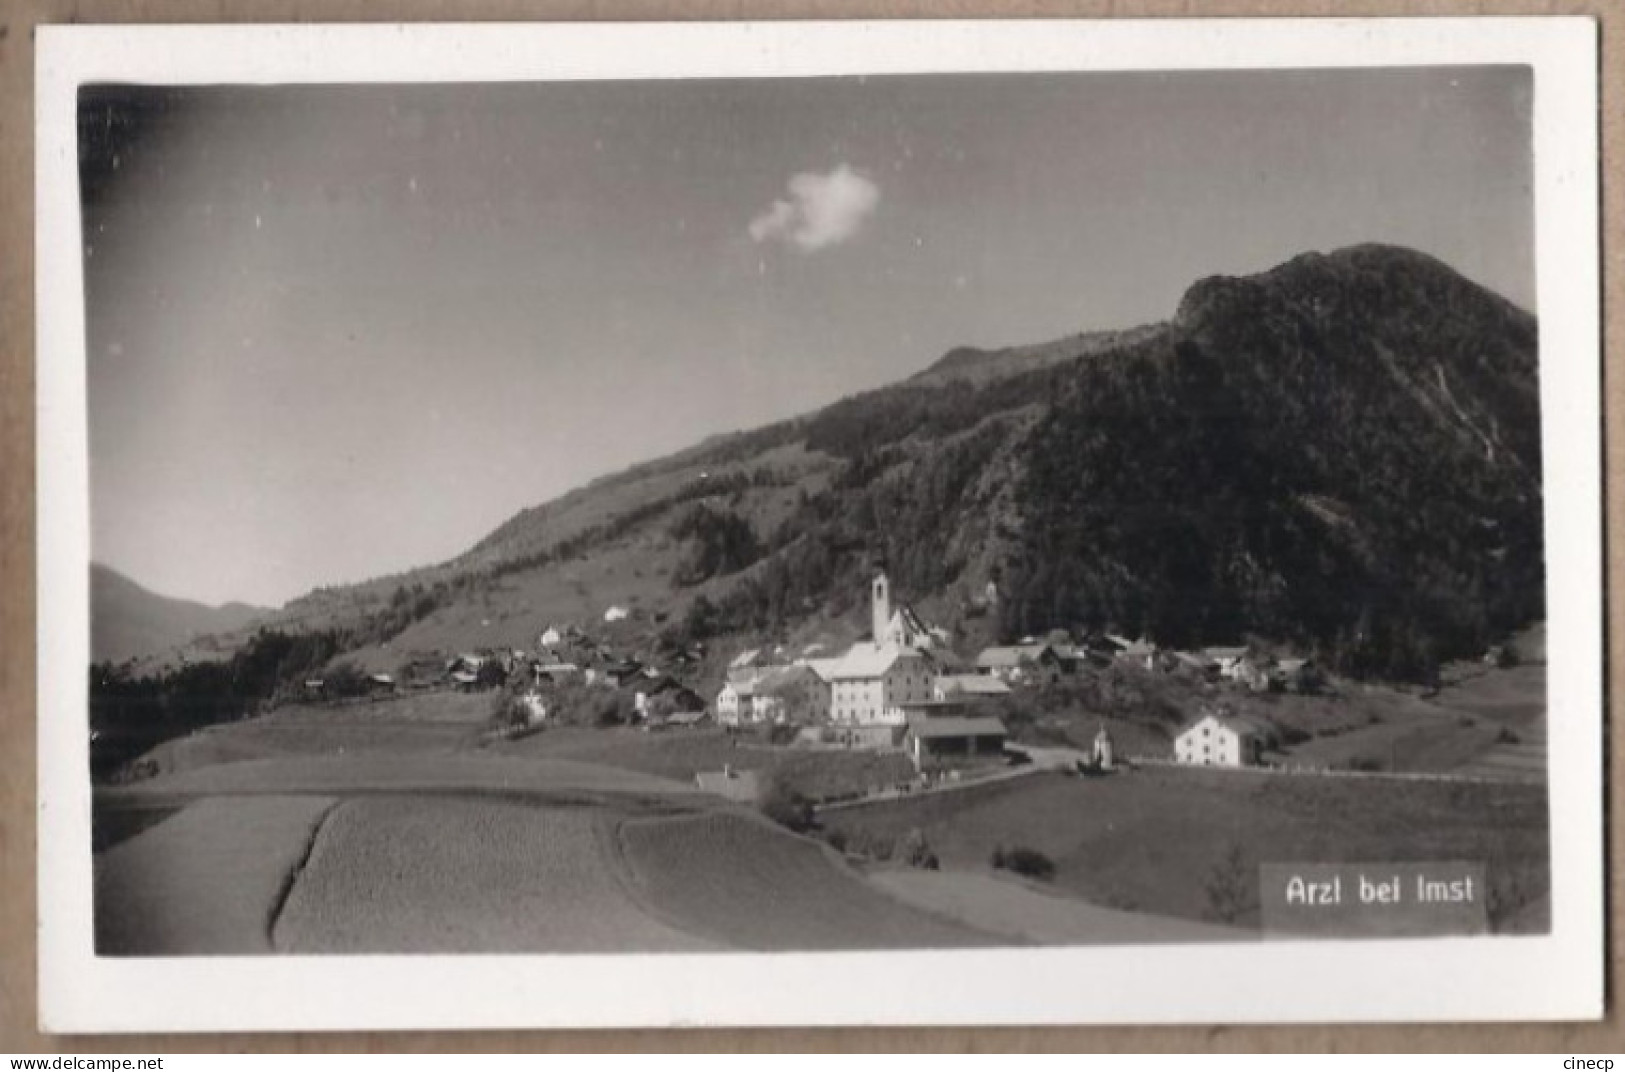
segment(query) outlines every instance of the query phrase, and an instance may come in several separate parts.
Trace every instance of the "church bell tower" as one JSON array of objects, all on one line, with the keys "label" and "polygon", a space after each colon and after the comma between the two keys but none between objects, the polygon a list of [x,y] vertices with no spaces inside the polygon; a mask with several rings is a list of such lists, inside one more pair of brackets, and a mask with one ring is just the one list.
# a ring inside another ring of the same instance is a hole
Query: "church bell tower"
[{"label": "church bell tower", "polygon": [[879,572],[874,578],[872,585],[872,639],[877,646],[885,642],[885,634],[891,621],[891,611],[888,578],[884,572]]}]

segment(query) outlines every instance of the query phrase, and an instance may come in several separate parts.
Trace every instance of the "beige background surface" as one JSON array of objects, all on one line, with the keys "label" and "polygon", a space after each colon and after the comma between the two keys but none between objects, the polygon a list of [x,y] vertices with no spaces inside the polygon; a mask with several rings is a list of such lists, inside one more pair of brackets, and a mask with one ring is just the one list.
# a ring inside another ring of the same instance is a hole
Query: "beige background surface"
[{"label": "beige background surface", "polygon": [[[1600,21],[1603,148],[1604,395],[1609,577],[1625,573],[1625,406],[1622,293],[1625,289],[1625,194],[1619,153],[1625,133],[1625,5],[1611,0],[1162,0],[787,0],[462,0],[0,0],[0,598],[0,1052],[116,1053],[386,1051],[915,1051],[944,1052],[1034,1050],[1231,1051],[1539,1051],[1580,1054],[1625,1050],[1625,1023],[1614,995],[1621,958],[1621,882],[1613,868],[1609,872],[1609,1019],[1595,1024],[1285,1027],[880,1029],[283,1034],[273,1035],[42,1036],[36,1031],[34,450],[33,197],[33,29],[38,24],[81,22],[620,21],[656,19],[1174,17],[1208,16],[1585,15]],[[1616,589],[1608,605],[1609,724],[1625,696],[1625,603]],[[1609,793],[1609,858],[1619,857],[1621,800]],[[1620,766],[1625,750],[1610,736],[1608,782]]]}]

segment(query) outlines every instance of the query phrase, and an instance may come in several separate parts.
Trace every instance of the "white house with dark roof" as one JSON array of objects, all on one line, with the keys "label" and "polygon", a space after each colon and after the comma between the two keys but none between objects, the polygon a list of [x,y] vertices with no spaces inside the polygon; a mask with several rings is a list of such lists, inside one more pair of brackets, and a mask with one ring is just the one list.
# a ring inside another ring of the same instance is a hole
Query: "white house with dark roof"
[{"label": "white house with dark roof", "polygon": [[755,675],[741,675],[736,677],[732,675],[720,691],[716,699],[716,718],[718,723],[724,725],[738,725],[747,717],[755,694]]},{"label": "white house with dark roof", "polygon": [[893,644],[880,645],[864,642],[855,645],[843,657],[824,669],[823,675],[830,685],[830,722],[838,724],[876,725],[902,725],[905,720],[904,705],[932,700],[936,676],[935,665],[927,653]]},{"label": "white house with dark roof", "polygon": [[1236,716],[1208,713],[1176,735],[1174,743],[1176,760],[1182,764],[1197,766],[1241,767],[1258,765],[1270,734],[1268,728],[1250,719]]}]

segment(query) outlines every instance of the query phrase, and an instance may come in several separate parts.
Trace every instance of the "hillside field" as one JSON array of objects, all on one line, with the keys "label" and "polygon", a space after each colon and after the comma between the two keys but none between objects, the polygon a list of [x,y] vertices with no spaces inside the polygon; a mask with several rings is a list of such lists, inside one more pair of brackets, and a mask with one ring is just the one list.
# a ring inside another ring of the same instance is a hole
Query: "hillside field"
[{"label": "hillside field", "polygon": [[1052,887],[1095,904],[1194,920],[1216,920],[1208,892],[1234,850],[1239,852],[1252,899],[1234,922],[1257,926],[1257,865],[1266,862],[1325,862],[1483,860],[1492,892],[1492,925],[1510,932],[1545,931],[1544,904],[1550,885],[1545,787],[1340,776],[1314,776],[1147,767],[1098,778],[1043,774],[940,794],[819,813],[826,836],[837,833],[848,843],[892,842],[917,829],[946,869],[987,870],[995,847],[1027,846],[1048,856],[1056,866]]}]

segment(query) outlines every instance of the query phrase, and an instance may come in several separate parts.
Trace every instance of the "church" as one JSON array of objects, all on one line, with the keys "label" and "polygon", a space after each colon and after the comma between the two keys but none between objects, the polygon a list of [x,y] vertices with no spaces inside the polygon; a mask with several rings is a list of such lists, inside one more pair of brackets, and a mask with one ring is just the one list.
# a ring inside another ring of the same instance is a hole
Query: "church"
[{"label": "church", "polygon": [[854,644],[843,656],[820,665],[819,670],[831,686],[830,721],[835,725],[902,726],[906,721],[905,706],[931,701],[938,668],[930,653],[939,640],[908,606],[893,609],[888,577],[882,572],[876,575],[871,584],[871,639]]}]

